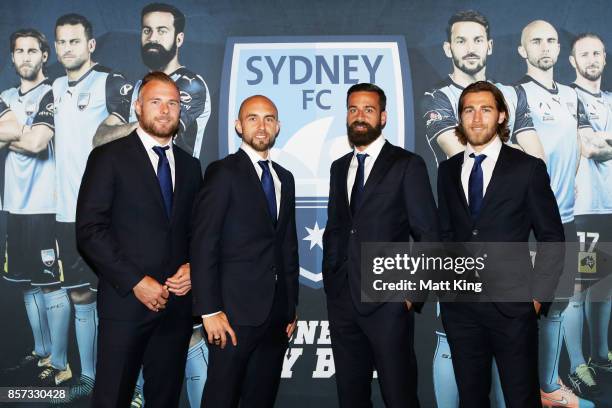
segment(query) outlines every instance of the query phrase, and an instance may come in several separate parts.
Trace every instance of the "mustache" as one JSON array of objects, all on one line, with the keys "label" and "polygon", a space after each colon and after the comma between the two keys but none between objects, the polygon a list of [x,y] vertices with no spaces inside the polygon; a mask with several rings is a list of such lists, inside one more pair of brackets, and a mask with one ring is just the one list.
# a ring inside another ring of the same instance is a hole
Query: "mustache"
[{"label": "mustache", "polygon": [[364,126],[369,128],[373,127],[371,125],[366,122],[362,121],[355,121],[348,125],[352,128],[356,127],[357,126]]},{"label": "mustache", "polygon": [[163,46],[161,44],[155,43],[149,43],[142,46],[143,51],[148,52],[154,50],[159,51],[163,51],[165,50]]},{"label": "mustache", "polygon": [[480,58],[480,56],[474,53],[471,53],[466,55],[461,59],[465,60],[471,58]]}]

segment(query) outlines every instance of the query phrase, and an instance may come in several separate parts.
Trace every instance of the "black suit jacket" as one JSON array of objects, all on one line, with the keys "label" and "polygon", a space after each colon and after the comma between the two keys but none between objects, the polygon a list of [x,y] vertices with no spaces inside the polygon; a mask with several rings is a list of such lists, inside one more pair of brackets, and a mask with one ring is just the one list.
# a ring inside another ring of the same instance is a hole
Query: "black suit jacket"
[{"label": "black suit jacket", "polygon": [[237,152],[210,164],[205,172],[204,183],[198,196],[193,228],[194,234],[191,249],[192,262],[193,308],[194,315],[202,315],[222,311],[226,313],[231,324],[250,326],[258,326],[264,322],[271,312],[277,279],[283,281],[287,296],[286,321],[293,321],[298,300],[298,283],[299,269],[295,215],[295,187],[292,173],[275,163],[271,163],[281,182],[280,212],[275,226],[270,216],[261,182],[247,153],[240,148]]},{"label": "black suit jacket", "polygon": [[[76,230],[79,250],[99,278],[97,302],[100,317],[123,320],[138,320],[152,313],[134,296],[132,289],[146,274],[163,284],[166,279],[175,274],[179,266],[189,261],[190,224],[194,200],[202,180],[199,162],[177,147],[173,146],[175,162],[175,182],[172,215],[167,217],[156,173],[141,141],[135,131],[127,137],[108,143],[93,150],[89,157],[79,192],[76,216]],[[178,310],[189,315],[191,299],[189,294],[182,297],[170,296],[167,310]]]},{"label": "black suit jacket", "polygon": [[[480,273],[488,294],[499,300],[508,299],[533,299],[543,302],[551,301],[563,268],[564,245],[542,244],[564,242],[564,234],[557,204],[550,186],[550,181],[543,161],[503,144],[483,200],[480,213],[476,220],[472,219],[461,182],[461,171],[464,153],[460,153],[441,163],[438,175],[438,197],[442,240],[449,242],[499,243],[514,243],[505,250],[499,250],[499,246],[488,245],[487,250],[495,255],[486,262],[490,267]],[[528,303],[496,303],[503,312],[514,316],[532,305]],[[535,267],[532,264],[527,241],[532,230],[538,243]]]},{"label": "black suit jacket", "polygon": [[[324,286],[327,295],[331,297],[338,296],[348,276],[352,300],[357,310],[364,315],[370,314],[382,304],[361,302],[361,277],[360,272],[361,244],[368,242],[409,242],[411,237],[416,241],[431,242],[439,242],[439,226],[435,204],[425,164],[421,157],[389,143],[385,142],[365,184],[361,205],[353,217],[349,205],[347,186],[347,177],[353,151],[333,162],[330,172],[330,187],[327,223],[324,234],[323,274]],[[409,298],[419,310],[424,299],[422,293],[415,293]]]}]

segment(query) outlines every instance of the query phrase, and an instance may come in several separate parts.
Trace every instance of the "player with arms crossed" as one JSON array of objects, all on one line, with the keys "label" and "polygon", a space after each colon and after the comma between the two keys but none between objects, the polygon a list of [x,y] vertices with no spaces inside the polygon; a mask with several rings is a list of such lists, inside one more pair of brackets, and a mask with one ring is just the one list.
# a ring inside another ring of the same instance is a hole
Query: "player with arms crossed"
[{"label": "player with arms crossed", "polygon": [[44,67],[49,57],[49,45],[45,36],[35,29],[21,29],[13,33],[10,38],[11,58],[20,81],[19,86],[5,90],[0,96],[5,104],[0,109],[4,113],[13,112],[18,126],[8,134],[10,140],[5,165],[4,210],[8,212],[8,273],[3,277],[8,281],[18,284],[22,289],[28,320],[34,337],[34,350],[23,358],[18,365],[7,370],[5,374],[12,373],[14,381],[27,381],[33,370],[38,370],[38,379],[54,385],[62,384],[71,379],[72,373],[67,361],[67,338],[62,334],[68,328],[70,307],[66,290],[60,287],[60,272],[58,267],[54,228],[55,216],[55,172],[53,138],[54,131],[53,112],[53,101],[51,86],[44,73]]}]

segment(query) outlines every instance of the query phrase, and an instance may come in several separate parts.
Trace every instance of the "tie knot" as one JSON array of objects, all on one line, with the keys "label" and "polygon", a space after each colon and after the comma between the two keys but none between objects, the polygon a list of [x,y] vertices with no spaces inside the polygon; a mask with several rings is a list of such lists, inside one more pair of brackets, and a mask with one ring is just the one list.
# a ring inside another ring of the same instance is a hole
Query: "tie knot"
[{"label": "tie knot", "polygon": [[161,158],[166,156],[165,151],[169,149],[169,146],[155,146],[152,148],[157,155]]},{"label": "tie knot", "polygon": [[259,166],[261,167],[264,172],[268,172],[269,170],[269,164],[268,160],[261,160],[259,161],[258,162]]},{"label": "tie knot", "polygon": [[357,153],[356,156],[358,161],[360,165],[363,165],[365,161],[366,157],[370,156],[366,153]]},{"label": "tie knot", "polygon": [[484,154],[476,155],[473,153],[472,152],[469,156],[469,157],[474,159],[475,161],[475,165],[480,165],[484,160],[487,156]]}]

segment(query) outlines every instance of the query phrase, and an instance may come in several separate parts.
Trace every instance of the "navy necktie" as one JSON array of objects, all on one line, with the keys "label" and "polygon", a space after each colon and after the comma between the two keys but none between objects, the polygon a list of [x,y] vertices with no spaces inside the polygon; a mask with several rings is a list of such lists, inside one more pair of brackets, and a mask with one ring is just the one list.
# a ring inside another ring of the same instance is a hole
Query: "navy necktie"
[{"label": "navy necktie", "polygon": [[475,160],[470,174],[468,188],[469,207],[472,218],[474,221],[478,216],[481,209],[483,198],[483,173],[481,164],[487,156],[483,154],[476,156],[473,152],[469,156]]},{"label": "navy necktie", "polygon": [[277,208],[276,197],[273,178],[270,170],[268,160],[259,160],[258,163],[263,171],[261,179],[262,186],[265,194],[268,206],[268,209],[274,223],[277,219]]},{"label": "navy necktie", "polygon": [[361,203],[362,198],[364,189],[364,176],[365,160],[368,155],[369,154],[361,153],[356,154],[358,165],[357,171],[351,194],[350,206],[351,212],[354,215]]},{"label": "navy necktie", "polygon": [[173,189],[170,165],[167,157],[165,151],[169,149],[169,146],[162,147],[160,146],[154,146],[153,150],[159,157],[157,169],[157,175],[167,215],[170,219],[172,209],[173,195]]}]

